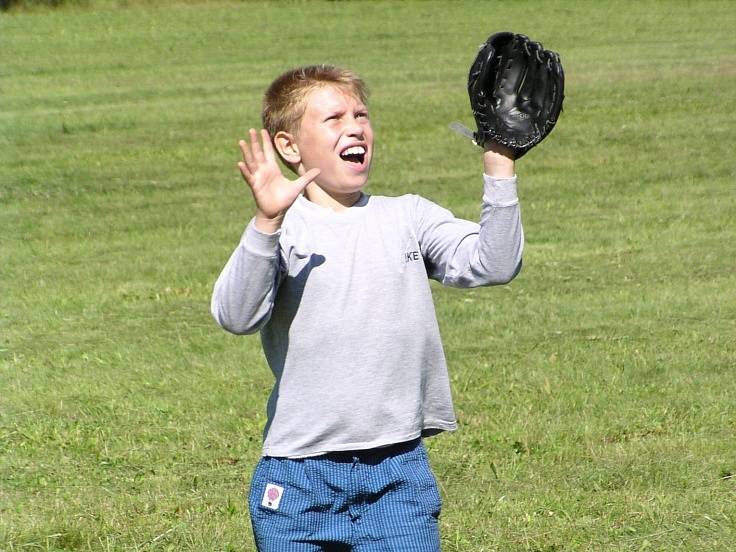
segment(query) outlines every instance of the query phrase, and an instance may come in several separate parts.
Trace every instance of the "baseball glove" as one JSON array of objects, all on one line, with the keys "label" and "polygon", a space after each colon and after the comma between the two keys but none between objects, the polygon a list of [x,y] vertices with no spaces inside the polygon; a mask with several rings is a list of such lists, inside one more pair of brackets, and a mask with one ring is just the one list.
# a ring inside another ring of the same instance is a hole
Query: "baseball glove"
[{"label": "baseball glove", "polygon": [[475,143],[482,147],[491,141],[511,148],[517,160],[545,138],[552,130],[562,109],[564,94],[564,74],[558,53],[544,49],[540,43],[530,40],[527,36],[508,32],[492,34],[482,46],[470,69],[468,83],[468,91],[477,129],[473,136]]}]

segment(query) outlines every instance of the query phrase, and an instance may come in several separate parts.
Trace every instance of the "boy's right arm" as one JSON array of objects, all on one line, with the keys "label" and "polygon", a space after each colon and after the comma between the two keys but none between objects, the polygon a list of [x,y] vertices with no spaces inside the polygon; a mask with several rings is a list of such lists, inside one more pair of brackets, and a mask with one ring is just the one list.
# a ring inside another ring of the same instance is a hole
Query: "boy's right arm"
[{"label": "boy's right arm", "polygon": [[215,283],[211,303],[211,312],[220,326],[235,334],[253,333],[261,328],[269,319],[283,268],[280,258],[279,237],[284,216],[305,186],[319,174],[318,170],[309,171],[294,181],[285,178],[280,169],[267,131],[261,130],[262,146],[255,130],[250,129],[250,144],[243,140],[239,141],[244,160],[237,165],[251,190],[256,204],[256,214],[244,233],[239,244]]},{"label": "boy's right arm", "polygon": [[234,334],[248,334],[256,332],[269,320],[282,273],[279,243],[280,232],[265,234],[258,230],[253,219],[248,225],[238,246],[232,254],[215,283],[211,300],[211,313],[221,327]]}]

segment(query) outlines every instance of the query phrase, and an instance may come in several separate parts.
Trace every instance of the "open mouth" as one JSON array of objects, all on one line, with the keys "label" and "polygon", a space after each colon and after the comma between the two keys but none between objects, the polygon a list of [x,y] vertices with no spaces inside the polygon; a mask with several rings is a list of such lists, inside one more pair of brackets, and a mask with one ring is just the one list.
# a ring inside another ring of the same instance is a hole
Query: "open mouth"
[{"label": "open mouth", "polygon": [[351,163],[362,165],[364,163],[366,155],[366,148],[363,146],[351,146],[342,151],[340,154],[341,159]]}]

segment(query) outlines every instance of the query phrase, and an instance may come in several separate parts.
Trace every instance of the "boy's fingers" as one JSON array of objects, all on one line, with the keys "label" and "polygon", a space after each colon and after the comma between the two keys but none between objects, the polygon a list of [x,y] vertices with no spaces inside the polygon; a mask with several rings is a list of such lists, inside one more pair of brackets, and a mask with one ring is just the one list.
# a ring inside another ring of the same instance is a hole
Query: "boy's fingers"
[{"label": "boy's fingers", "polygon": [[238,167],[242,175],[249,184],[250,184],[252,178],[252,174],[245,162],[238,162]]},{"label": "boy's fingers", "polygon": [[245,164],[251,172],[253,167],[254,162],[249,146],[245,140],[240,140],[239,143],[240,149],[242,153]]},{"label": "boy's fingers", "polygon": [[261,163],[265,162],[265,158],[260,144],[258,139],[258,135],[254,128],[249,130],[251,141],[251,149],[256,163]]}]

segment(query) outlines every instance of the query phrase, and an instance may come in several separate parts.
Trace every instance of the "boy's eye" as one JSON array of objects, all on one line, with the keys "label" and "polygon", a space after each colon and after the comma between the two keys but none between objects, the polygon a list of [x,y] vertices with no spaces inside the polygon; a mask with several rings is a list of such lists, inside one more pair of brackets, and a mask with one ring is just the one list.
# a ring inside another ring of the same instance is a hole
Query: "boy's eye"
[{"label": "boy's eye", "polygon": [[356,118],[368,118],[368,113],[366,112],[359,112],[355,114]]}]

